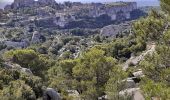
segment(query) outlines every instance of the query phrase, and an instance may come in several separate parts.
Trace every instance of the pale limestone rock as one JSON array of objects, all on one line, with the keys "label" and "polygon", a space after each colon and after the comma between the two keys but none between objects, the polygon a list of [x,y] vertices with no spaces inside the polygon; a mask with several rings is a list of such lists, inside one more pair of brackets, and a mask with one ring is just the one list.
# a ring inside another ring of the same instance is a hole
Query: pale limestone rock
[{"label": "pale limestone rock", "polygon": [[10,62],[6,62],[2,64],[4,65],[3,66],[8,69],[10,70],[14,70],[14,69],[26,74],[32,75],[32,71],[30,69],[21,67],[19,64],[15,64]]},{"label": "pale limestone rock", "polygon": [[34,32],[33,33],[33,34],[31,42],[34,43],[39,43],[40,41],[41,34],[37,31],[36,31]]},{"label": "pale limestone rock", "polygon": [[68,96],[74,98],[74,100],[81,100],[80,97],[80,95],[78,91],[76,90],[67,90]]},{"label": "pale limestone rock", "polygon": [[138,71],[131,73],[135,76],[133,77],[139,78],[144,77],[144,75],[141,69],[138,70]]}]

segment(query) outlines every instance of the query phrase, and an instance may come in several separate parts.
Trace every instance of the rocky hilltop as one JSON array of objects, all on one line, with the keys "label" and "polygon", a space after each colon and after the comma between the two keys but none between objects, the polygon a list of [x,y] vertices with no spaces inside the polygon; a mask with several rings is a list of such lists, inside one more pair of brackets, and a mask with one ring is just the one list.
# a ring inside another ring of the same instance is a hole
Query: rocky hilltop
[{"label": "rocky hilltop", "polygon": [[[2,28],[2,32],[0,33],[1,37],[1,43],[11,48],[25,48],[32,44],[37,44],[43,42],[53,34],[60,33],[64,35],[68,34],[81,36],[82,35],[86,35],[100,33],[102,36],[115,37],[122,32],[126,34],[126,33],[130,32],[131,24],[125,21],[130,21],[134,19],[134,15],[137,16],[136,19],[142,15],[137,15],[135,14],[141,10],[138,10],[136,2],[124,2],[102,3],[92,3],[70,2],[58,3],[54,0],[15,0],[11,5],[7,5],[4,10],[0,9],[0,27]],[[62,55],[62,53],[64,49],[60,51]],[[75,55],[78,54],[77,50]],[[88,40],[82,40],[86,42]],[[60,35],[56,37],[61,37]]]},{"label": "rocky hilltop", "polygon": [[[11,18],[16,18],[16,10],[17,12],[17,19],[19,19],[18,23],[23,25],[26,24],[31,23],[29,22],[34,21],[36,26],[41,27],[55,27],[66,28],[83,27],[87,26],[92,27],[98,27],[98,25],[102,25],[99,27],[103,27],[105,25],[113,23],[115,21],[120,21],[129,20],[133,18],[132,13],[133,11],[137,10],[137,6],[136,2],[117,2],[106,4],[108,3],[102,4],[104,3],[93,3],[85,4],[78,2],[66,2],[62,4],[57,3],[55,0],[40,0],[36,1],[32,0],[14,0],[14,2],[10,5],[5,6],[5,11],[11,11],[11,15],[8,16]],[[84,23],[84,21],[88,21],[88,23]]]},{"label": "rocky hilltop", "polygon": [[[77,36],[88,35],[99,34],[105,37],[116,37],[122,34],[129,33],[131,28],[131,20],[141,17],[137,14],[141,11],[137,7],[136,2],[124,2],[102,3],[92,3],[70,2],[58,3],[54,0],[15,0],[11,5],[7,5],[4,10],[0,9],[0,30],[1,40],[0,44],[3,44],[2,47],[15,48],[26,48],[33,44],[38,44],[46,41],[46,39],[51,39],[52,35],[57,34],[58,40],[56,41],[60,41],[58,38],[63,37],[59,35],[79,35]],[[67,47],[57,49],[55,50],[62,49],[58,53],[58,55],[62,55],[62,51],[66,51]],[[86,46],[91,46],[92,42],[85,39],[81,42],[88,42]],[[76,48],[74,56],[75,58],[79,53],[79,46],[78,49]],[[64,44],[65,46],[65,41]]]},{"label": "rocky hilltop", "polygon": [[[12,4],[5,7],[5,9],[0,9],[0,96],[1,100],[45,100],[48,98],[52,100],[146,100],[170,100],[170,89],[169,85],[170,81],[170,47],[170,10],[163,6],[164,11],[158,10],[153,10],[142,18],[138,19],[140,17],[145,14],[137,6],[135,2],[125,2],[103,3],[90,3],[70,2],[58,3],[54,0],[15,0]],[[151,11],[147,8],[144,8],[149,10],[142,10],[144,11]]]}]

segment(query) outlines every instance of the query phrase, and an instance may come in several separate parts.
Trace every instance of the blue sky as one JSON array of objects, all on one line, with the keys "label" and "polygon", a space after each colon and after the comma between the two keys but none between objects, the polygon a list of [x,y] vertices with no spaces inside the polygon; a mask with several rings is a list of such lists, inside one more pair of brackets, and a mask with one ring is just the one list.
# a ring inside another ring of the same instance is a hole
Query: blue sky
[{"label": "blue sky", "polygon": [[[87,3],[92,2],[109,2],[124,1],[134,1],[138,3],[138,6],[158,6],[159,4],[159,0],[55,0],[58,2],[70,1],[75,2],[81,2],[85,3],[89,2]],[[0,0],[0,8],[2,8],[7,4],[9,4],[14,1],[12,0]]]}]

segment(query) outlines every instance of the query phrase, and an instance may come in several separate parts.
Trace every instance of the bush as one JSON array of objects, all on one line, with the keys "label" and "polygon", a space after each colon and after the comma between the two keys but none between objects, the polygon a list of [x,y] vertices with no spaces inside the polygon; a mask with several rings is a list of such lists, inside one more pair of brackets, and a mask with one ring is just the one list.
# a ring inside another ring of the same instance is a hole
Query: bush
[{"label": "bush", "polygon": [[34,51],[35,50],[27,49],[23,49],[21,50],[13,50],[9,51],[4,54],[4,57],[6,60],[9,59],[14,63],[16,63],[22,66],[23,67],[31,69],[32,72],[36,75],[40,75],[43,71],[44,70],[48,68],[48,59],[47,59]]}]

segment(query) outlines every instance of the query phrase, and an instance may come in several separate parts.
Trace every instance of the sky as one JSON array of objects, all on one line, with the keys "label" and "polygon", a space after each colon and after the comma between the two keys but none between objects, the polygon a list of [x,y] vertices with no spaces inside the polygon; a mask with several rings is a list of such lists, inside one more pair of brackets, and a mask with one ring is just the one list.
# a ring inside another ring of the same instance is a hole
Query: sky
[{"label": "sky", "polygon": [[[70,1],[73,2],[81,2],[85,3],[94,2],[109,2],[124,1],[134,1],[138,3],[138,6],[159,6],[159,0],[55,0],[58,2]],[[12,0],[0,0],[0,8],[2,8],[6,5],[11,3],[12,2],[14,1]]]}]

